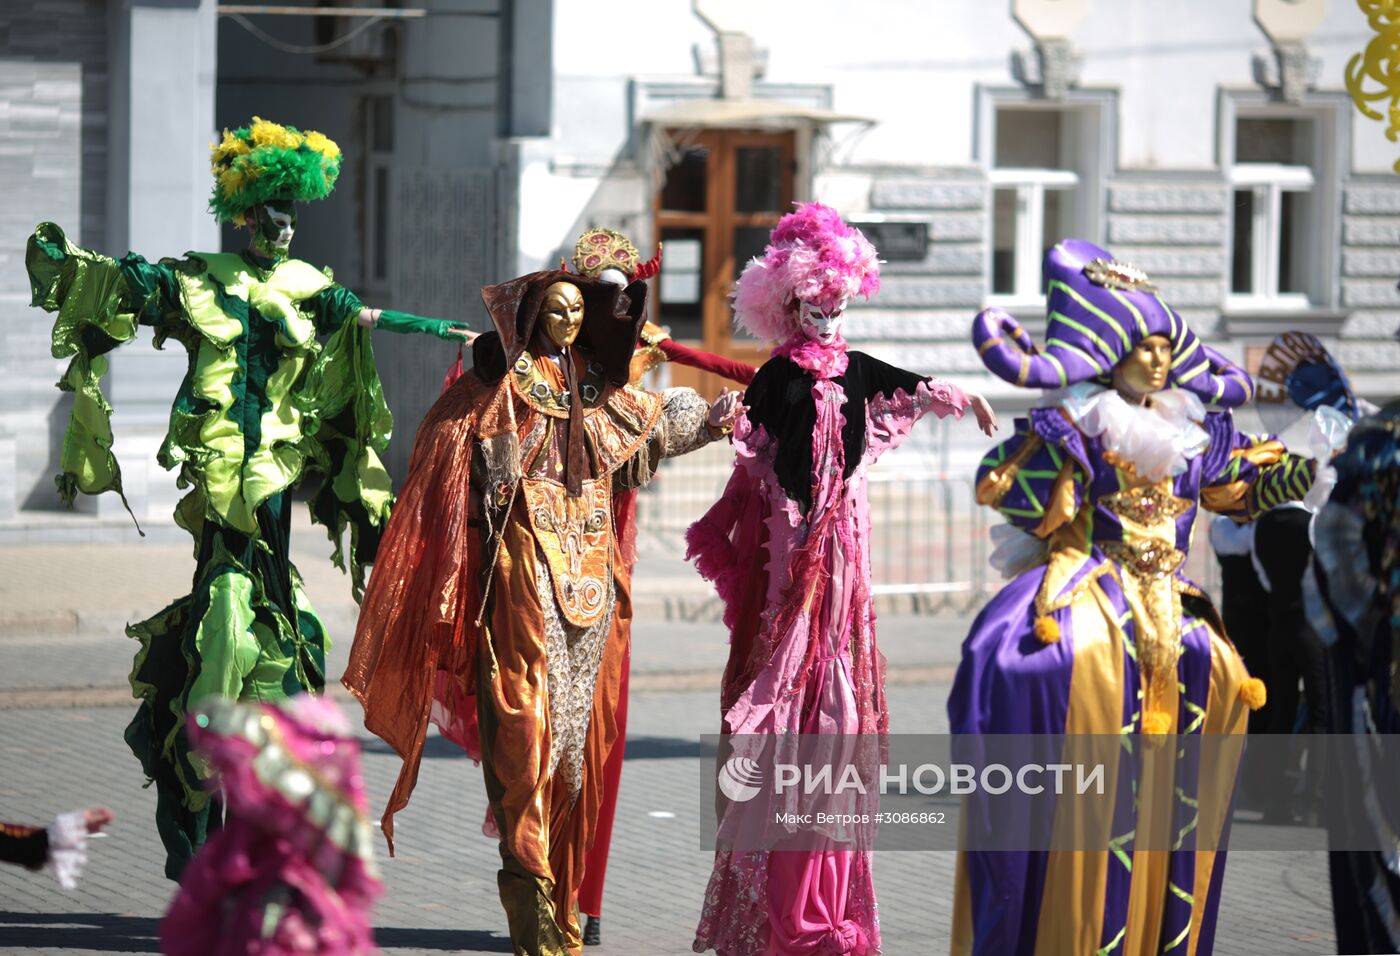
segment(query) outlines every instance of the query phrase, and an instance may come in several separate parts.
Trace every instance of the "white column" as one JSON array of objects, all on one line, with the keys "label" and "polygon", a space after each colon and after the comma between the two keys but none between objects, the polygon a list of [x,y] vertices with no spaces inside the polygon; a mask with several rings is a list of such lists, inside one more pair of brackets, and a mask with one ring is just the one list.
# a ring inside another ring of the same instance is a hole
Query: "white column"
[{"label": "white column", "polygon": [[[211,182],[207,156],[215,135],[216,27],[215,0],[114,0],[110,8],[111,66],[110,83],[109,252],[119,256],[129,249],[151,260],[219,249],[219,228],[207,208]],[[155,454],[168,423],[169,410],[187,366],[183,350],[177,343],[159,353],[151,348],[148,330],[114,355],[106,386],[114,410],[115,453],[123,471],[131,508],[140,520],[167,520],[178,496],[173,475],[163,472],[155,462]],[[116,496],[104,496],[98,507],[102,515],[121,513]]]}]

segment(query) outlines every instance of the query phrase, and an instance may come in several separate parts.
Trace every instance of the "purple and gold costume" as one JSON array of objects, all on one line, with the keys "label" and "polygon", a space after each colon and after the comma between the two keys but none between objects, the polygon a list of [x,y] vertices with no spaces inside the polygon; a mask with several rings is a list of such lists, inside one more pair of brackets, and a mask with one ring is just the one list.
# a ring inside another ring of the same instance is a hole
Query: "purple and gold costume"
[{"label": "purple and gold costume", "polygon": [[[1229,409],[1252,395],[1249,377],[1201,342],[1140,274],[1089,243],[1065,240],[1047,252],[1048,312],[1047,346],[1038,353],[1009,315],[988,309],[975,320],[974,341],[991,371],[1022,386],[1069,389],[1017,422],[1016,434],[987,455],[978,471],[977,500],[1000,511],[1010,524],[1043,543],[1043,551],[983,609],[967,638],[948,708],[953,734],[1120,734],[1130,754],[1139,733],[1197,735],[1244,733],[1247,708],[1262,703],[1262,685],[1248,675],[1207,597],[1181,573],[1199,506],[1245,520],[1284,500],[1300,499],[1312,484],[1313,462],[1288,454],[1276,440],[1237,433]],[[1177,757],[1169,816],[1178,849],[1134,849],[1146,809],[1132,797],[1134,782],[1120,776],[1102,823],[1105,849],[960,852],[952,951],[973,954],[1205,954],[1211,951],[1225,853],[1194,847],[1222,845],[1234,774],[1211,774]],[[1144,338],[1169,337],[1174,353],[1166,388],[1143,407],[1131,407],[1107,386],[1112,368]]]}]

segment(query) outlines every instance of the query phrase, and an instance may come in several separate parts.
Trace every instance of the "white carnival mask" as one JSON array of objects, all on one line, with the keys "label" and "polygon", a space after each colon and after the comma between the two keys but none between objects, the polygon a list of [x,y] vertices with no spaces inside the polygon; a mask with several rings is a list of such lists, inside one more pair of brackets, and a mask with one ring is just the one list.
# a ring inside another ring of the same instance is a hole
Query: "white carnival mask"
[{"label": "white carnival mask", "polygon": [[286,258],[297,224],[297,215],[295,207],[291,203],[269,202],[258,206],[254,223],[254,245],[259,254],[276,259]]},{"label": "white carnival mask", "polygon": [[284,252],[288,250],[295,232],[295,219],[286,211],[275,209],[269,211],[269,218],[278,231],[276,237],[273,241],[273,245],[280,251]]},{"label": "white carnival mask", "polygon": [[825,345],[830,344],[840,337],[844,319],[844,313],[848,300],[843,298],[831,308],[823,309],[818,305],[802,302],[799,306],[799,321],[804,334],[810,339]]}]

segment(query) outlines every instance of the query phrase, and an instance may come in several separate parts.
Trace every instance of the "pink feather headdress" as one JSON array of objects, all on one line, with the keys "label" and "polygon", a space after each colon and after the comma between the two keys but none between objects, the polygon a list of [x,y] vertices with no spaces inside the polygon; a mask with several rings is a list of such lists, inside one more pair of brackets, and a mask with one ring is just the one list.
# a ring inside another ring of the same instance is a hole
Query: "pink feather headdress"
[{"label": "pink feather headdress", "polygon": [[735,324],[763,341],[783,342],[798,331],[793,301],[830,309],[859,295],[868,299],[879,290],[879,262],[875,249],[859,230],[846,224],[834,209],[819,203],[804,203],[782,218],[772,232],[763,256],[749,261],[737,282],[734,296]]}]

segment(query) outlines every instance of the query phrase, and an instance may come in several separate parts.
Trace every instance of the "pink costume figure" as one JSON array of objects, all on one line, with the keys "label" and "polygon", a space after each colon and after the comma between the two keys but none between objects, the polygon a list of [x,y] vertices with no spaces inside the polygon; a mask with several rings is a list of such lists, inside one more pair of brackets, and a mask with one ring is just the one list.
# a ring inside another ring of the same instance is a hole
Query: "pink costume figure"
[{"label": "pink costume figure", "polygon": [[170,956],[359,956],[376,952],[368,911],[382,890],[373,858],[359,745],[338,706],[323,698],[302,694],[275,704],[248,704],[212,697],[193,713],[186,728],[192,747],[224,789],[227,819],[199,850],[182,875],[182,885],[160,926],[161,951]]},{"label": "pink costume figure", "polygon": [[[720,593],[732,642],[721,697],[723,734],[884,735],[888,728],[882,657],[877,649],[872,604],[866,471],[887,450],[896,446],[926,412],[960,417],[970,404],[984,432],[995,430],[995,419],[985,401],[941,380],[905,371],[848,348],[840,332],[846,304],[857,294],[868,298],[878,290],[878,260],[871,244],[826,205],[802,204],[775,227],[763,257],[750,262],[736,284],[735,323],[763,340],[780,342],[745,394],[746,411],[735,427],[736,466],[721,500],[688,531],[689,556]],[[832,835],[820,849],[717,852],[694,947],[698,953],[712,948],[722,956],[872,954],[881,948],[869,852]]]}]

